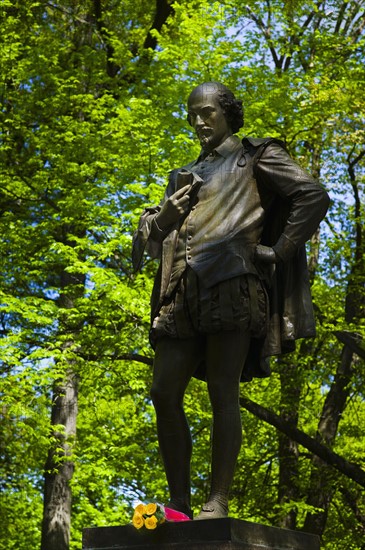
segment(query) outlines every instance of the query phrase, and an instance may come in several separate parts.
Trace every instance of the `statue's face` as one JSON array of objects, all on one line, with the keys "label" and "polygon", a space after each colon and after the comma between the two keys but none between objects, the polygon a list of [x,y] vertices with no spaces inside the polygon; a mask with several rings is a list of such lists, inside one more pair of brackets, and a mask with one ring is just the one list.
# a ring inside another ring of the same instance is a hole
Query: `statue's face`
[{"label": "statue's face", "polygon": [[226,138],[232,135],[232,130],[228,124],[223,110],[219,103],[218,96],[218,90],[211,85],[202,85],[193,90],[188,100],[188,111],[191,124],[195,131],[202,147],[206,152],[210,152],[215,148],[225,141]]}]

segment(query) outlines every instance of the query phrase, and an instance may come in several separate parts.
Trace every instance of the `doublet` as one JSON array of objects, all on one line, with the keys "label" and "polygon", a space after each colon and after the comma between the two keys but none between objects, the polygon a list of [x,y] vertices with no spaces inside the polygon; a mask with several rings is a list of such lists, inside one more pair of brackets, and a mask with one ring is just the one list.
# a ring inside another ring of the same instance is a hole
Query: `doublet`
[{"label": "doublet", "polygon": [[[251,158],[244,162],[242,145],[239,139],[233,136],[228,139],[211,154],[183,167],[184,170],[191,171],[196,178],[202,178],[197,196],[192,197],[190,210],[178,232],[174,265],[186,263],[196,272],[202,285],[208,288],[223,280],[247,273],[258,274],[253,260],[254,248],[259,240],[264,217],[264,211],[253,175]],[[173,190],[176,177],[176,171],[170,179]]]},{"label": "doublet", "polygon": [[[266,281],[270,294],[274,335],[270,333],[266,342],[254,343],[253,347],[260,351],[261,358],[286,351],[285,340],[292,342],[297,338],[314,335],[314,321],[310,295],[304,245],[317,228],[328,207],[328,197],[323,188],[291,159],[280,141],[273,139],[245,139],[241,142],[237,136],[231,136],[209,155],[201,154],[198,159],[186,165],[183,169],[192,173],[197,191],[192,193],[189,210],[184,220],[162,232],[154,221],[164,203],[176,190],[179,169],[171,172],[163,201],[159,206],[146,209],[142,215],[139,226],[134,238],[133,258],[136,269],[140,264],[144,250],[161,261],[151,300],[152,318],[156,315],[162,302],[173,290],[180,275],[188,264],[195,272],[201,284],[208,288],[222,281],[244,274],[252,274]],[[255,259],[255,248],[260,243],[272,247],[280,261],[275,267],[260,264]],[[283,275],[288,268],[290,273],[295,265],[296,276],[300,273],[297,283],[290,277],[290,286]],[[277,294],[275,287],[279,280],[283,288]],[[300,320],[296,330],[297,317],[304,314],[305,318]],[[287,311],[288,302],[295,311]],[[297,304],[293,302],[298,300],[299,295],[303,296]]]}]

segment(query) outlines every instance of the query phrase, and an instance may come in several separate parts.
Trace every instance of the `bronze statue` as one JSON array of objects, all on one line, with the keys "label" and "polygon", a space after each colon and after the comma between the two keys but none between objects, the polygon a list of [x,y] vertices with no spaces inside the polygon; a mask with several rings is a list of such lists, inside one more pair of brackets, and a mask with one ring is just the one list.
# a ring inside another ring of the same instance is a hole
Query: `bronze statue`
[{"label": "bronze statue", "polygon": [[209,499],[195,520],[228,516],[228,498],[242,437],[239,397],[240,382],[270,375],[268,357],[293,350],[295,338],[314,336],[315,329],[304,245],[314,232],[327,211],[329,198],[321,186],[292,160],[280,140],[245,138],[241,141],[235,134],[243,125],[242,103],[223,84],[208,82],[194,88],[188,100],[188,120],[201,143],[201,154],[195,161],[171,173],[164,198],[159,206],[145,209],[134,239],[133,261],[137,270],[144,250],[160,261],[151,301],[152,317],[150,340],[155,349],[154,374],[151,393],[157,416],[158,438],[170,492],[170,507],[192,516],[190,501],[190,461],[192,449],[190,432],[183,408],[183,396],[191,377],[196,376],[206,380],[213,413],[211,489]]}]

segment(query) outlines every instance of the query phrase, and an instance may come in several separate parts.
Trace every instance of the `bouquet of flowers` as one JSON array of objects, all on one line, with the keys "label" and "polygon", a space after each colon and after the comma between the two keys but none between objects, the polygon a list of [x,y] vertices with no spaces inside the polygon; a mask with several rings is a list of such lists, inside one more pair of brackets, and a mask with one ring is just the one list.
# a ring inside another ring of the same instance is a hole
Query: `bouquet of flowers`
[{"label": "bouquet of flowers", "polygon": [[155,503],[143,504],[141,503],[135,507],[132,522],[132,523],[135,528],[140,529],[144,527],[147,529],[152,530],[166,521],[178,522],[179,521],[190,521],[189,517],[183,513],[164,506],[161,504]]}]

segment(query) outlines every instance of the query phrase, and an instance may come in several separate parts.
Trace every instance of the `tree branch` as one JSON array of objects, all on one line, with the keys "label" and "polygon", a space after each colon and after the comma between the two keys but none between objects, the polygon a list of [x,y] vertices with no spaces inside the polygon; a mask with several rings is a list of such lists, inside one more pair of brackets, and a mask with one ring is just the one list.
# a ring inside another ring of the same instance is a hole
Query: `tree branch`
[{"label": "tree branch", "polygon": [[344,15],[347,7],[348,6],[348,2],[344,2],[340,8],[338,15],[334,32],[334,34],[338,34],[340,31],[342,23],[344,19]]},{"label": "tree branch", "polygon": [[318,441],[303,432],[268,409],[246,398],[241,398],[240,401],[241,406],[262,420],[277,428],[280,431],[304,447],[327,463],[363,487],[365,487],[365,471],[355,464],[346,460]]},{"label": "tree branch", "polygon": [[102,18],[102,9],[101,0],[94,0],[93,4],[94,10],[94,17],[97,29],[105,43],[106,49],[107,63],[106,67],[108,76],[112,78],[116,76],[120,68],[112,59],[114,55],[114,49],[110,42],[110,37],[109,33],[104,24]]},{"label": "tree branch", "polygon": [[365,360],[365,343],[360,334],[355,333],[348,331],[333,331],[338,340],[343,344],[349,347],[353,353],[357,354],[361,358]]},{"label": "tree branch", "polygon": [[84,353],[78,353],[82,358],[89,361],[99,361],[102,359],[108,359],[112,361],[135,361],[149,366],[153,366],[153,358],[142,355],[135,353],[128,353],[117,355],[107,354],[101,355],[103,356]]},{"label": "tree branch", "polygon": [[149,30],[143,46],[144,49],[155,49],[157,45],[157,41],[156,37],[152,36],[151,31],[154,30],[160,31],[162,27],[166,22],[169,16],[173,14],[174,10],[171,4],[166,0],[156,0],[156,10],[154,20],[150,29]]},{"label": "tree branch", "polygon": [[273,42],[271,37],[270,28],[266,26],[262,19],[256,16],[249,6],[246,5],[246,10],[251,18],[255,23],[259,29],[262,33],[266,41],[270,51],[276,68],[278,69],[282,69],[282,65],[283,57],[279,58],[275,49],[273,45]]}]

